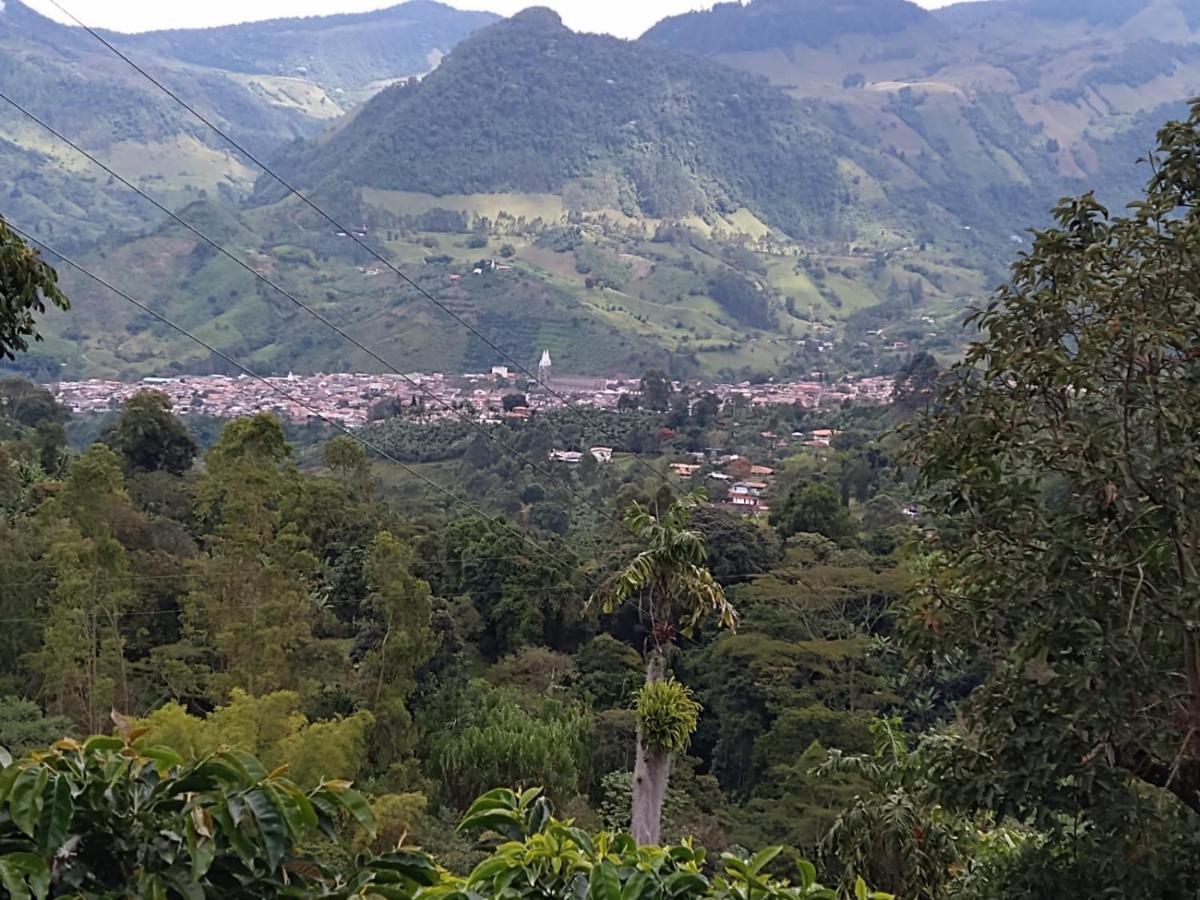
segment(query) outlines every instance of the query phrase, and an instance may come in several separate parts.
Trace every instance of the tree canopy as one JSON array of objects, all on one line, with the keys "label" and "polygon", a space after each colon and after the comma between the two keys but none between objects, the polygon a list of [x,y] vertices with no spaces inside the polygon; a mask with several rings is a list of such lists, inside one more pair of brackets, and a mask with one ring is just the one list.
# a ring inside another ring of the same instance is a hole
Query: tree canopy
[{"label": "tree canopy", "polygon": [[926,648],[951,646],[992,662],[988,676],[963,707],[963,734],[940,749],[929,773],[956,803],[1034,825],[1047,835],[1049,856],[1068,845],[1072,854],[1025,873],[1040,893],[1095,878],[1127,896],[1191,895],[1200,885],[1194,850],[1200,799],[1200,646],[1195,624],[1200,526],[1199,318],[1193,249],[1200,240],[1200,107],[1197,103],[1188,120],[1165,126],[1146,193],[1125,216],[1113,216],[1090,195],[1063,203],[1055,209],[1056,226],[1035,233],[1032,249],[1015,266],[1011,283],[971,321],[983,334],[951,372],[938,409],[919,425],[914,447],[930,502],[946,522],[921,559],[922,590],[913,608],[912,629]]},{"label": "tree canopy", "polygon": [[45,312],[47,303],[62,309],[69,309],[69,302],[58,286],[56,273],[0,216],[0,358],[14,359],[16,354],[28,350],[29,340],[41,340],[34,316]]}]

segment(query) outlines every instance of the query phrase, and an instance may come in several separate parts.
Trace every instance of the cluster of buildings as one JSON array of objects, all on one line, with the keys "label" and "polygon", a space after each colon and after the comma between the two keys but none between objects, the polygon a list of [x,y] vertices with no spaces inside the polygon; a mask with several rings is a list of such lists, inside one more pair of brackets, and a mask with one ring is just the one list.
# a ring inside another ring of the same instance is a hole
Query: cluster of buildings
[{"label": "cluster of buildings", "polygon": [[[79,414],[100,413],[119,408],[135,392],[151,389],[167,394],[177,414],[233,418],[267,411],[295,423],[323,417],[350,426],[366,424],[381,407],[417,406],[428,419],[444,418],[466,409],[484,422],[526,418],[535,410],[562,406],[564,396],[574,404],[612,409],[639,391],[639,379],[561,375],[554,372],[549,352],[543,353],[535,382],[522,373],[500,365],[486,372],[455,375],[416,373],[405,375],[352,373],[278,376],[259,379],[247,376],[205,375],[147,378],[137,382],[105,380],[66,381],[48,386],[60,403]],[[891,401],[894,388],[893,379],[874,377],[828,384],[819,381],[757,384],[689,384],[693,397],[709,390],[723,401],[759,406],[783,404],[814,408],[840,405],[847,401],[883,404]],[[504,399],[514,393],[525,395],[525,402],[515,408]]]},{"label": "cluster of buildings", "polygon": [[418,374],[408,376],[412,381],[396,375],[338,374],[319,374],[308,376],[291,375],[258,379],[244,375],[236,376],[217,375],[146,378],[136,383],[96,379],[47,385],[60,403],[79,414],[98,413],[117,409],[136,392],[154,389],[167,395],[176,415],[203,415],[224,418],[235,418],[263,412],[273,413],[288,421],[302,423],[322,416],[348,426],[365,425],[375,404],[388,401],[412,403],[414,398],[425,396],[419,385],[435,394],[453,398],[456,392],[447,389],[442,376]]},{"label": "cluster of buildings", "polygon": [[[690,463],[678,462],[669,465],[673,474],[683,480],[694,479],[705,468],[712,469],[707,474],[707,479],[720,485],[724,493],[724,504],[745,512],[765,512],[769,510],[766,498],[770,480],[775,474],[774,468],[755,463],[737,454],[726,453],[716,448],[690,454],[695,461]],[[794,436],[800,438],[805,436],[798,433]]]}]

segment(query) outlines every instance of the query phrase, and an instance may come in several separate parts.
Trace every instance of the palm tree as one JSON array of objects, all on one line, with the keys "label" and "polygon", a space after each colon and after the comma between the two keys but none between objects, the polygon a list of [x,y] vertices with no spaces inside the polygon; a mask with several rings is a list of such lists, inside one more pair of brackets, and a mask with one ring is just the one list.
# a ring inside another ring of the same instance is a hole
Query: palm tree
[{"label": "palm tree", "polygon": [[[687,527],[692,513],[702,498],[694,494],[682,497],[657,516],[635,501],[624,517],[626,527],[636,535],[645,548],[601,586],[592,598],[608,614],[626,602],[636,602],[642,621],[649,626],[644,651],[647,686],[665,680],[666,653],[678,633],[689,637],[706,614],[714,614],[723,628],[735,629],[738,615],[705,565],[707,554],[702,536]],[[648,742],[639,716],[635,767],[632,788],[632,835],[641,844],[658,844],[660,835],[662,810],[666,793],[672,756],[672,749]]]}]

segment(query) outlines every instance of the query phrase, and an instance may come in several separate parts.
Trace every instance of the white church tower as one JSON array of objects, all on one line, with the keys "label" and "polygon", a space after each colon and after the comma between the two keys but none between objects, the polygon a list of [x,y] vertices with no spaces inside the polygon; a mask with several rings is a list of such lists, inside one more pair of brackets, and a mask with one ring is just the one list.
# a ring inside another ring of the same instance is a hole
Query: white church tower
[{"label": "white church tower", "polygon": [[552,361],[548,349],[544,350],[539,363],[538,370],[538,381],[544,387],[548,387],[552,376]]}]

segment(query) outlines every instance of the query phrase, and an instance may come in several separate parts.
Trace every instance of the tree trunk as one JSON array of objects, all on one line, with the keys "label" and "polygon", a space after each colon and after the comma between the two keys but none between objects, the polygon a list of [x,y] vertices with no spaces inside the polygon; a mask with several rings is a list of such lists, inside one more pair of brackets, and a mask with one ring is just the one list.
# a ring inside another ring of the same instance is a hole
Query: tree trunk
[{"label": "tree trunk", "polygon": [[[660,843],[662,812],[670,774],[671,753],[658,749],[645,747],[639,722],[637,733],[636,757],[632,786],[632,804],[631,829],[633,837],[639,845]],[[662,648],[654,647],[648,652],[646,678],[647,684],[662,680],[665,673],[665,660]]]}]

